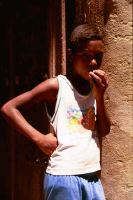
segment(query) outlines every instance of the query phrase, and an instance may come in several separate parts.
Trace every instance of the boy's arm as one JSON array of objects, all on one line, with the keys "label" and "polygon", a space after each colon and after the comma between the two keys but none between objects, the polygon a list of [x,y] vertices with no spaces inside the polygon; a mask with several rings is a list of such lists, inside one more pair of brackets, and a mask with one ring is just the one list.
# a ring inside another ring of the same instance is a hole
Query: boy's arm
[{"label": "boy's arm", "polygon": [[110,131],[110,125],[111,125],[109,117],[108,117],[104,103],[104,98],[102,98],[96,101],[97,107],[97,123],[98,131],[101,136],[103,136],[107,135]]},{"label": "boy's arm", "polygon": [[92,91],[94,96],[96,100],[97,114],[97,123],[98,131],[101,136],[105,136],[106,135],[110,132],[110,128],[111,124],[110,120],[107,114],[104,102],[104,94],[106,89],[108,85],[108,82],[104,71],[100,70],[94,70],[94,71],[89,73],[89,77],[90,83],[92,86]]},{"label": "boy's arm", "polygon": [[50,104],[55,104],[58,90],[58,83],[56,78],[52,78],[45,81],[40,84],[34,88],[30,91],[24,93],[12,99],[2,106],[1,111],[3,115],[11,125],[14,128],[19,132],[34,142],[45,154],[50,155],[54,151],[57,146],[57,140],[54,134],[50,133],[46,135],[44,135],[28,123],[28,122],[23,116],[20,112],[19,109],[20,107],[24,107],[28,105],[33,105],[42,101],[52,103]]}]

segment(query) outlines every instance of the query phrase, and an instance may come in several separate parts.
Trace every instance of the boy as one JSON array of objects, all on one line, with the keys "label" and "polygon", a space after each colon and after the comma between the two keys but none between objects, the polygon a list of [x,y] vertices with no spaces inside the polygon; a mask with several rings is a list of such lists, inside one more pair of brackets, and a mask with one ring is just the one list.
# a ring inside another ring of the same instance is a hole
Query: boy
[{"label": "boy", "polygon": [[[104,105],[104,93],[108,85],[108,83],[105,72],[99,69],[101,64],[103,52],[103,37],[85,23],[75,28],[71,36],[71,47],[69,50],[69,58],[71,58],[68,68],[68,72],[66,76],[60,75],[55,78],[51,78],[43,82],[34,88],[32,90],[18,96],[6,103],[1,109],[5,117],[11,124],[15,128],[22,134],[34,142],[43,152],[49,156],[49,159],[44,180],[44,194],[46,200],[97,200],[103,200],[105,199],[101,183],[97,175],[100,170],[100,153],[97,133],[102,136],[105,136],[110,130],[110,123]],[[19,107],[28,104],[32,105],[42,101],[45,102],[47,113],[54,130],[54,133],[49,133],[44,135],[29,124],[19,111]]]}]

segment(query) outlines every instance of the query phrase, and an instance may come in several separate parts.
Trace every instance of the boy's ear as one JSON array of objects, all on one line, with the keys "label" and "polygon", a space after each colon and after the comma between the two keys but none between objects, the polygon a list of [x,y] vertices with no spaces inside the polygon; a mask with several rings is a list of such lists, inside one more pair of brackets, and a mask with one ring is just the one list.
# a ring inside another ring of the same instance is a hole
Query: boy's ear
[{"label": "boy's ear", "polygon": [[67,58],[70,60],[68,61],[72,61],[73,57],[73,55],[71,49],[69,49],[71,48],[67,49]]},{"label": "boy's ear", "polygon": [[70,56],[72,53],[70,48],[68,48],[67,51],[67,56]]}]

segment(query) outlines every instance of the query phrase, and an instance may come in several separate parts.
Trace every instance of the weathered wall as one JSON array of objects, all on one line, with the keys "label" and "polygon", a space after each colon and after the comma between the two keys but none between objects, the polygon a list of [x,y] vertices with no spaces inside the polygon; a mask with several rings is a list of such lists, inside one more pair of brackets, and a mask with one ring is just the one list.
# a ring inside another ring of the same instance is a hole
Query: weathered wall
[{"label": "weathered wall", "polygon": [[109,17],[105,26],[105,53],[103,65],[103,69],[107,72],[109,80],[109,85],[106,97],[107,106],[108,108],[112,123],[112,128],[110,134],[103,140],[102,153],[102,181],[105,189],[106,195],[106,200],[129,200],[133,199],[133,109],[132,104],[133,100],[132,91],[132,67],[131,63],[132,45],[131,37],[132,33],[131,29],[132,13],[132,5],[130,0],[115,0],[110,2],[110,6],[106,12],[107,18],[109,14]]}]

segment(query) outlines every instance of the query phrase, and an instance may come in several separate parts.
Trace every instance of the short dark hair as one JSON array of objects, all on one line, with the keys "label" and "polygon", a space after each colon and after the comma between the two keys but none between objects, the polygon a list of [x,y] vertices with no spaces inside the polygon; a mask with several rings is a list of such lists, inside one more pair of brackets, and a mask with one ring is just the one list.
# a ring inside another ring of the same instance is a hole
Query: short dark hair
[{"label": "short dark hair", "polygon": [[99,30],[94,29],[94,28],[87,24],[84,24],[80,25],[75,28],[74,29],[71,34],[70,41],[69,49],[70,48],[72,52],[73,53],[77,52],[77,50],[81,47],[87,42],[93,40],[103,40],[103,35],[102,35],[97,31]]}]

